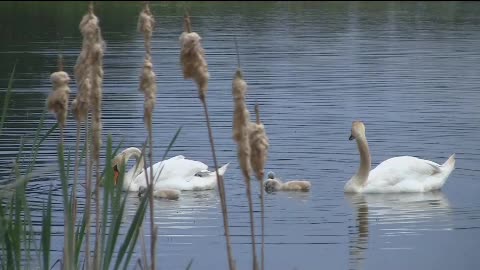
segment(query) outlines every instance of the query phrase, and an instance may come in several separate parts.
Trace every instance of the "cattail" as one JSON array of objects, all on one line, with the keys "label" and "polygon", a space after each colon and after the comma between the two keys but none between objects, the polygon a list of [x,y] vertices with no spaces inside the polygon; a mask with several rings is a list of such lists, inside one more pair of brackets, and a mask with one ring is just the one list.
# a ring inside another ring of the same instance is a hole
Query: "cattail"
[{"label": "cattail", "polygon": [[[90,2],[88,13],[84,15],[80,23],[79,28],[83,37],[82,50],[78,58],[75,67],[75,75],[79,91],[77,96],[72,105],[74,114],[79,126],[83,122],[87,120],[88,112],[90,108],[92,116],[93,146],[92,157],[87,164],[87,193],[86,212],[90,213],[90,199],[93,162],[95,159],[96,169],[96,183],[95,196],[99,198],[100,175],[99,168],[100,149],[102,142],[101,138],[102,124],[101,117],[103,72],[103,58],[105,47],[105,43],[102,37],[101,30],[99,26],[99,19],[95,16],[92,2]],[[97,202],[96,207],[96,234],[94,263],[93,268],[99,268],[100,259],[97,253],[101,250],[100,223],[100,206]],[[90,217],[87,213],[86,252],[87,255],[86,262],[87,267],[90,267],[88,260],[89,250],[89,227]],[[86,138],[88,138],[88,123],[86,123]],[[79,133],[77,132],[77,138]]]},{"label": "cattail", "polygon": [[208,83],[209,77],[208,66],[205,57],[203,48],[201,42],[201,36],[195,32],[191,32],[191,27],[188,16],[185,19],[185,31],[181,35],[179,39],[181,46],[181,63],[185,80],[191,78],[197,83],[199,94],[200,99],[204,99],[206,97],[208,89]]},{"label": "cattail", "polygon": [[98,159],[100,155],[100,149],[102,142],[101,136],[102,128],[102,123],[101,118],[102,112],[101,108],[102,104],[102,94],[103,68],[103,64],[104,42],[100,36],[97,42],[93,47],[90,55],[91,71],[91,79],[92,77],[91,86],[90,101],[92,112],[92,119],[93,141],[93,157]]},{"label": "cattail", "polygon": [[250,120],[249,122],[250,115],[245,104],[245,97],[247,90],[247,84],[243,79],[242,69],[238,68],[232,83],[232,92],[234,99],[234,106],[233,133],[233,138],[237,143],[237,155],[246,185],[246,189],[249,207],[251,235],[252,241],[253,265],[253,269],[258,269],[254,228],[253,205],[251,191],[251,183],[250,172],[251,168],[250,159],[251,149],[249,141],[249,130]]},{"label": "cattail", "polygon": [[226,199],[226,194],[224,185],[223,176],[218,173],[218,165],[216,157],[213,134],[209,117],[208,108],[206,97],[208,89],[208,83],[209,77],[208,66],[204,55],[204,51],[201,45],[201,38],[197,33],[192,32],[190,20],[189,16],[187,14],[184,18],[184,31],[179,38],[181,49],[180,57],[184,79],[188,79],[193,78],[197,85],[198,91],[198,96],[202,104],[204,111],[209,137],[213,160],[216,172],[218,189],[221,203],[223,222],[225,235],[228,260],[230,270],[235,270],[236,268],[232,252],[228,218],[228,211]]},{"label": "cattail", "polygon": [[156,94],[157,90],[156,81],[156,76],[153,70],[153,65],[151,59],[151,40],[153,32],[155,21],[154,17],[149,8],[147,3],[144,8],[140,14],[138,22],[138,30],[144,34],[144,41],[146,52],[143,69],[140,78],[140,90],[144,93],[145,97],[144,110],[144,120],[148,128],[151,129],[152,119],[152,115],[156,102]]},{"label": "cattail", "polygon": [[70,78],[66,72],[62,71],[58,71],[51,74],[51,79],[53,86],[52,91],[49,95],[47,102],[47,106],[49,111],[55,113],[56,117],[61,129],[63,129],[65,125],[66,120],[68,113],[68,100],[70,92],[70,89],[68,85]]},{"label": "cattail", "polygon": [[249,139],[251,151],[250,158],[250,162],[252,169],[256,175],[257,179],[260,180],[264,178],[264,169],[267,157],[267,153],[269,145],[269,141],[265,131],[264,125],[260,123],[261,124],[253,123],[249,123]]},{"label": "cattail", "polygon": [[151,41],[153,30],[155,24],[155,20],[149,8],[148,4],[146,4],[144,8],[141,12],[139,18],[137,27],[139,32],[142,32],[144,35],[145,44],[145,48],[147,52],[147,55],[150,56],[151,54]]},{"label": "cattail", "polygon": [[[154,17],[150,11],[148,3],[147,2],[139,16],[138,23],[138,31],[144,33],[144,41],[146,52],[143,69],[140,78],[140,89],[144,94],[144,121],[148,131],[149,145],[150,173],[150,177],[148,177],[148,172],[146,172],[147,178],[147,183],[150,189],[149,195],[150,205],[151,233],[152,237],[151,246],[151,270],[156,269],[155,252],[157,232],[157,228],[154,222],[154,205],[153,198],[155,194],[153,194],[153,155],[152,151],[153,145],[153,135],[152,118],[153,112],[156,102],[156,94],[157,90],[156,81],[156,76],[153,70],[153,67],[151,53],[151,39],[155,22]],[[178,199],[178,193],[166,191],[164,192],[160,192],[157,196],[164,198]],[[145,171],[147,169],[145,163]]]},{"label": "cattail", "polygon": [[157,90],[156,81],[156,74],[154,73],[152,60],[151,53],[151,40],[153,32],[154,26],[155,21],[153,15],[150,11],[148,4],[145,4],[144,8],[140,14],[138,22],[138,30],[144,34],[144,40],[146,52],[143,68],[140,77],[140,91],[143,92],[145,97],[144,102],[144,121],[150,133],[152,129],[152,116],[153,112],[156,102],[156,94]]},{"label": "cattail", "polygon": [[232,85],[234,101],[234,105],[233,138],[237,143],[237,153],[241,169],[244,176],[249,176],[250,168],[250,155],[251,149],[249,141],[249,130],[248,130],[250,114],[245,104],[245,97],[247,90],[247,83],[243,79],[243,75],[241,70],[237,69]]},{"label": "cattail", "polygon": [[156,81],[156,76],[153,70],[153,64],[149,59],[145,59],[143,69],[140,78],[140,90],[144,93],[145,97],[144,104],[144,121],[148,128],[152,128],[152,116],[153,112],[156,102],[156,94],[157,90]]}]

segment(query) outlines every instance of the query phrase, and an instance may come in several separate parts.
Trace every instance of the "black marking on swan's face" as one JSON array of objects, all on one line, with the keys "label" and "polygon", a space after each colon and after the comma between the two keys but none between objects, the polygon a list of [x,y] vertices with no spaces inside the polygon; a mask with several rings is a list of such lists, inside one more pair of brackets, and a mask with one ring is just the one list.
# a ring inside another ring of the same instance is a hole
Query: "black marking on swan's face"
[{"label": "black marking on swan's face", "polygon": [[267,175],[267,178],[270,179],[275,179],[275,175],[273,171],[269,171]]},{"label": "black marking on swan's face", "polygon": [[138,192],[138,197],[142,197],[146,192],[147,188],[143,186],[140,186]]},{"label": "black marking on swan's face", "polygon": [[280,183],[278,181],[272,180],[267,180],[266,182],[265,180],[264,186],[265,190],[267,193],[271,193],[279,190],[280,188]]}]

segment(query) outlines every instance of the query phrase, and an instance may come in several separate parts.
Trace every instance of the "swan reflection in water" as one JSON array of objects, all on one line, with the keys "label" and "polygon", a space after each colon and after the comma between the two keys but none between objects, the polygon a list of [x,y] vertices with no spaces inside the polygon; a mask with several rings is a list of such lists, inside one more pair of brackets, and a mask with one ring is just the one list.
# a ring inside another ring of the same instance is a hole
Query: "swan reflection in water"
[{"label": "swan reflection in water", "polygon": [[[369,236],[372,232],[369,227],[369,222],[374,222],[380,230],[381,236],[396,236],[408,234],[418,234],[422,231],[427,230],[448,230],[452,229],[453,225],[450,219],[450,203],[444,194],[440,191],[424,193],[406,193],[362,194],[350,194],[346,193],[345,196],[355,210],[356,208],[356,226],[350,227],[354,230],[349,231],[350,239],[349,249],[350,265],[350,269],[363,269],[363,263],[366,258],[366,252],[368,249]],[[388,225],[389,229],[387,230],[382,229],[382,225]]]},{"label": "swan reflection in water", "polygon": [[[175,220],[188,220],[201,219],[203,214],[207,218],[207,212],[216,213],[219,202],[219,198],[216,193],[216,190],[207,190],[205,191],[182,191],[178,200],[155,199],[154,202],[155,206],[154,211],[155,218],[163,225],[168,224]],[[128,216],[133,217],[140,203],[140,200],[136,192],[126,195],[128,196],[127,200]]]}]

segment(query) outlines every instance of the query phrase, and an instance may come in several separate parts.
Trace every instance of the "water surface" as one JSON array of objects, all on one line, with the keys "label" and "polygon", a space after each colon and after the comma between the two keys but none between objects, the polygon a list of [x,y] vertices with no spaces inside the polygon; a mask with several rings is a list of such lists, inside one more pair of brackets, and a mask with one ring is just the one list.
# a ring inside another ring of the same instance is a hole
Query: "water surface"
[{"label": "water surface", "polygon": [[[251,265],[250,233],[245,188],[236,158],[236,148],[231,135],[232,107],[231,83],[237,64],[233,39],[237,37],[241,63],[249,88],[247,103],[252,114],[254,102],[258,102],[270,142],[267,170],[272,170],[283,179],[305,178],[314,184],[310,193],[279,193],[266,195],[266,269],[479,269],[480,265],[477,255],[480,248],[480,169],[480,115],[479,111],[480,59],[480,4],[464,2],[429,3],[425,2],[330,2],[188,3],[194,28],[202,37],[211,76],[208,98],[219,164],[231,162],[225,178],[234,255],[239,269],[248,269]],[[48,75],[56,70],[57,53],[61,50],[65,61],[65,70],[71,74],[82,44],[78,26],[87,3],[21,3],[8,2],[0,4],[0,61],[0,101],[2,105],[10,72],[16,60],[17,67],[9,117],[0,139],[0,175],[5,176],[23,138],[27,146],[31,143],[51,86]],[[153,60],[158,83],[157,106],[154,113],[154,160],[159,161],[177,129],[184,127],[168,157],[180,154],[213,166],[203,113],[194,83],[183,79],[179,62],[179,42],[184,7],[182,3],[152,3],[158,25],[153,38]],[[143,121],[143,94],[138,91],[138,80],[144,52],[142,36],[135,31],[140,3],[99,3],[97,9],[107,46],[104,62],[103,108],[104,138],[110,133],[115,144],[140,147],[146,136]],[[183,192],[180,201],[156,201],[155,219],[160,234],[157,255],[160,269],[183,269],[193,257],[193,269],[227,269],[221,210],[217,191]],[[392,156],[411,155],[442,163],[453,153],[457,154],[457,166],[441,192],[405,195],[345,195],[342,186],[357,170],[359,159],[355,143],[348,140],[353,120],[364,120],[374,166]],[[51,185],[54,190],[53,227],[55,241],[62,243],[63,209],[58,175],[55,171],[58,134],[54,134],[40,147],[38,169],[54,168],[29,182],[28,190],[35,222],[41,223],[41,208]],[[75,142],[75,122],[69,119],[65,141],[72,150]],[[259,188],[254,183],[256,232],[260,233]],[[129,198],[128,214],[124,224],[129,224],[139,200],[132,194]],[[45,131],[55,123],[53,116],[47,115]],[[61,247],[53,245],[53,258],[59,258]],[[84,192],[80,189],[79,209],[83,208]],[[72,99],[77,87],[72,79]]]}]

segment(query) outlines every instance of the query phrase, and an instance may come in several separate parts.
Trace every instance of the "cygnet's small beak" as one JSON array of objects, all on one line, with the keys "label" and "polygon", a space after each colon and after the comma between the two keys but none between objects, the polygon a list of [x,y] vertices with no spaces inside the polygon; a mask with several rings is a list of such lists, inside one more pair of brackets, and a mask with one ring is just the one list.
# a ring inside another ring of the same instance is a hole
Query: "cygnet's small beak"
[{"label": "cygnet's small beak", "polygon": [[350,135],[349,140],[352,140],[356,138],[352,135]]}]

